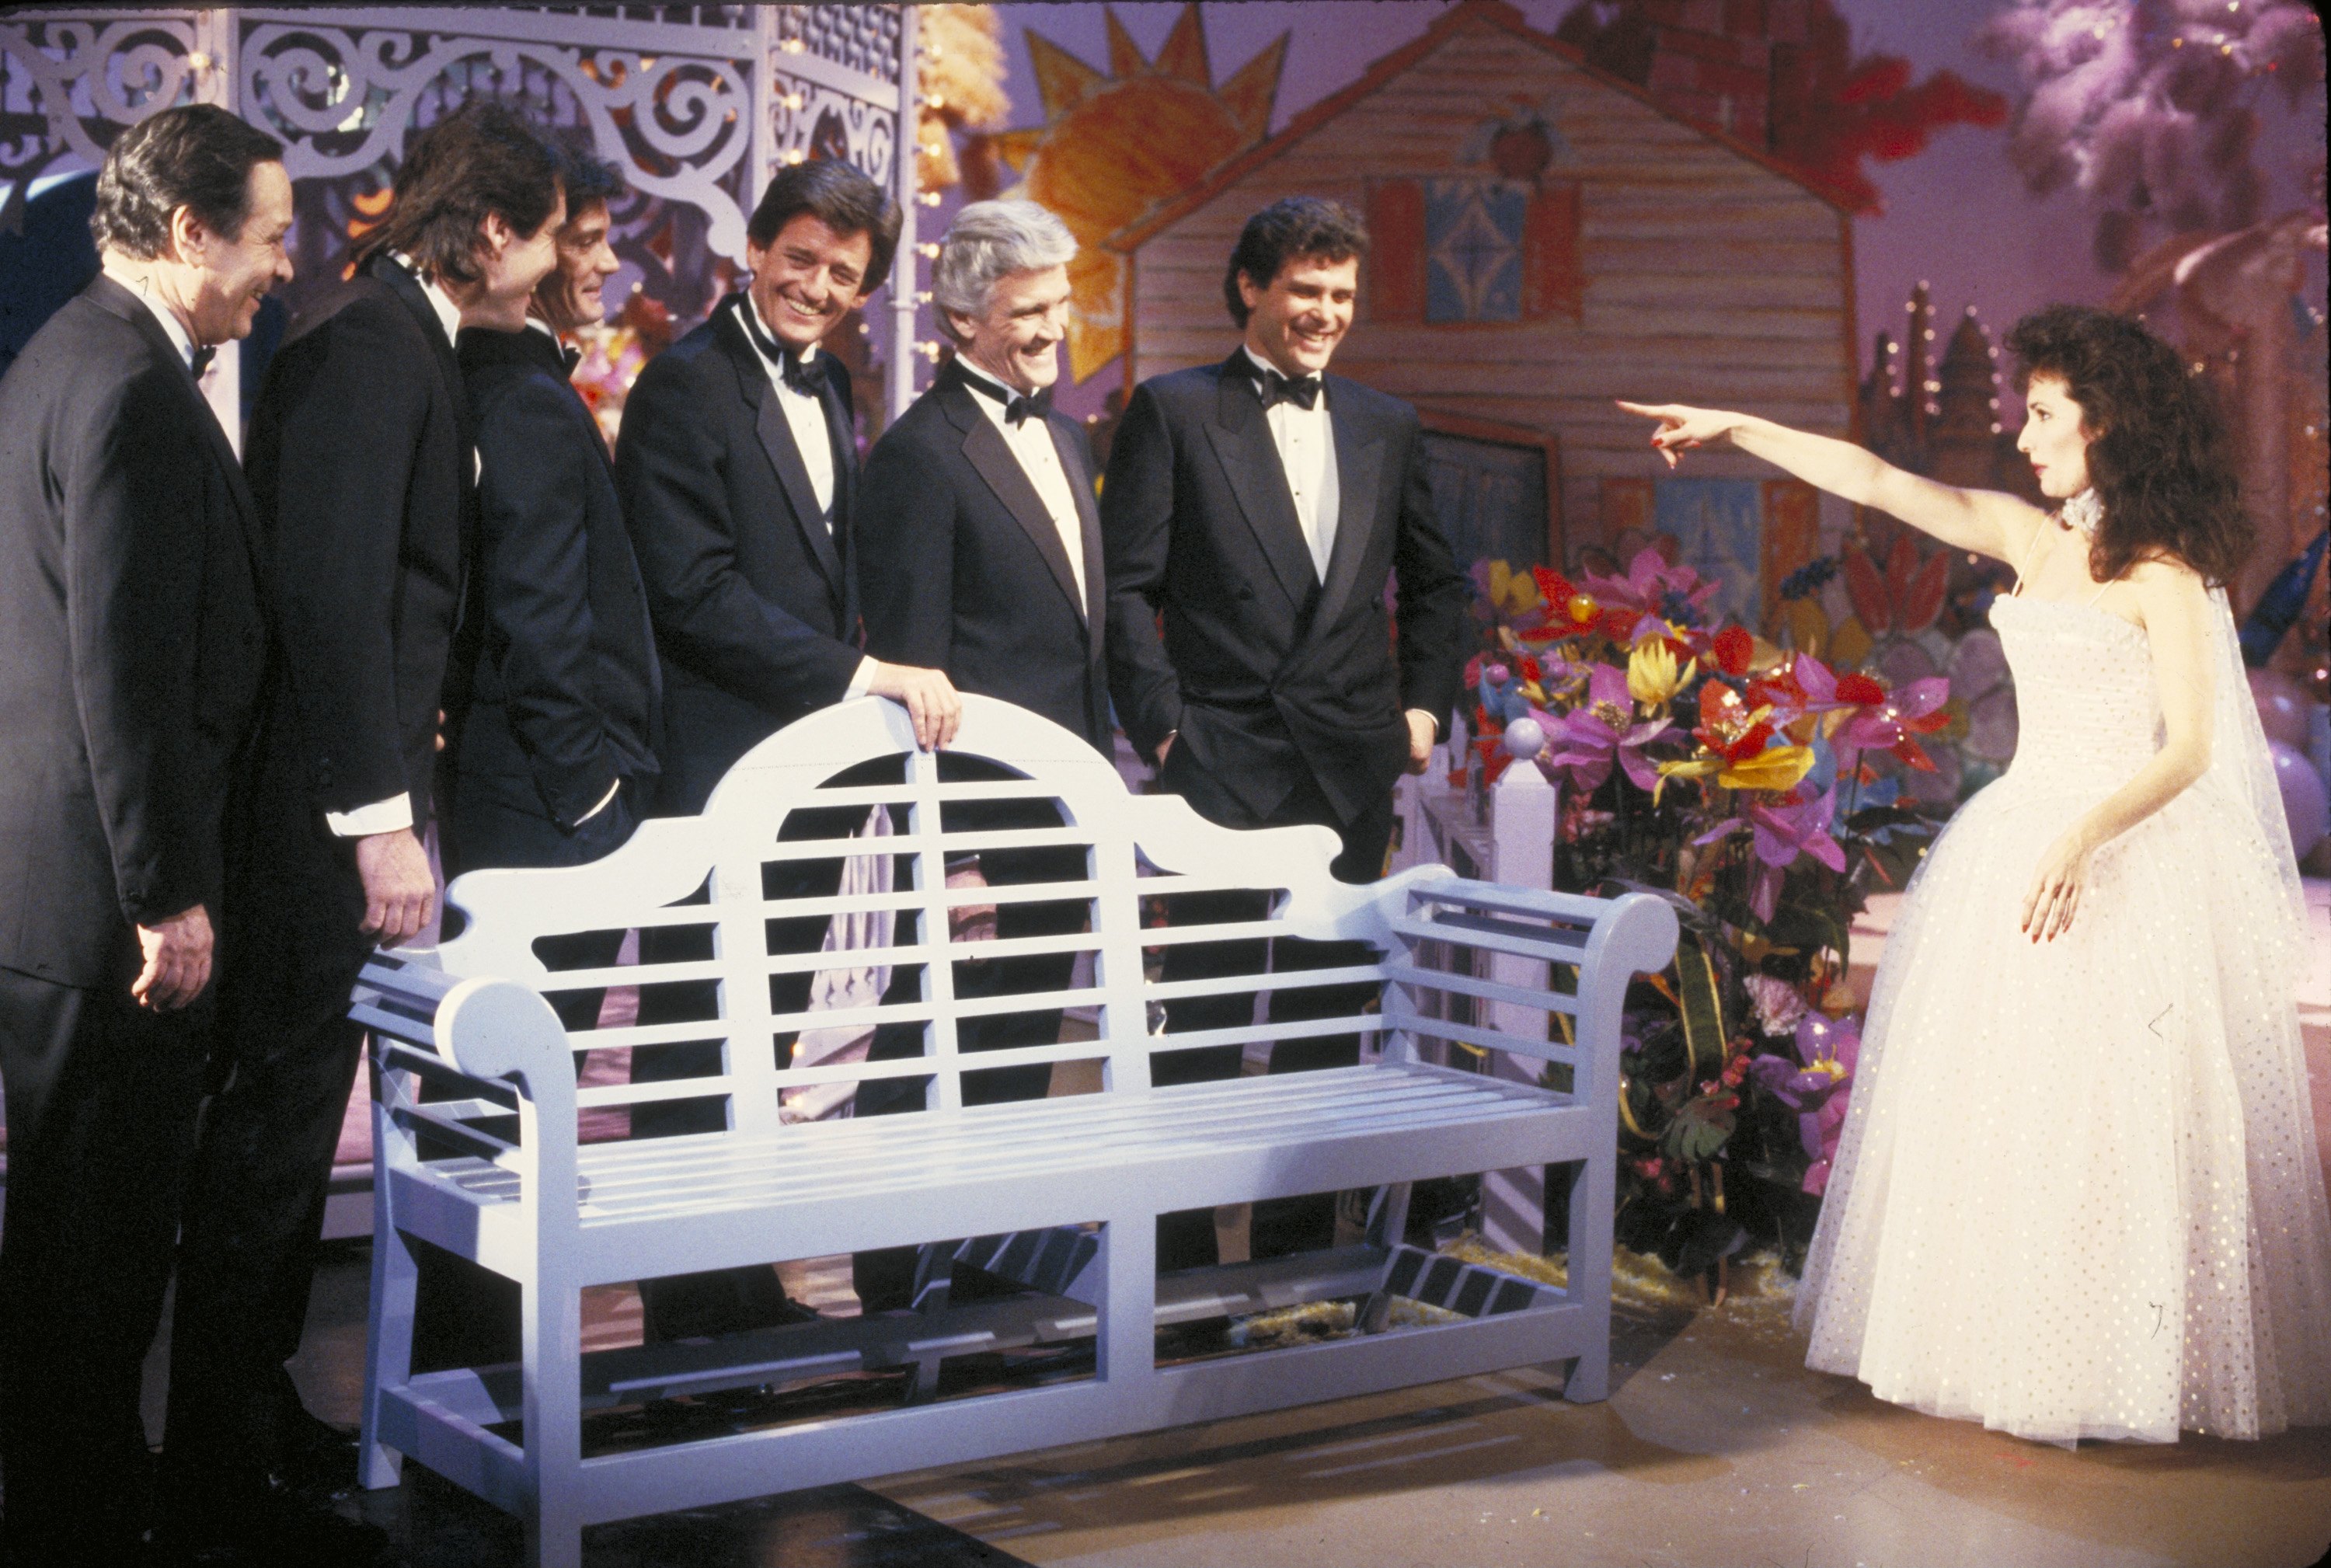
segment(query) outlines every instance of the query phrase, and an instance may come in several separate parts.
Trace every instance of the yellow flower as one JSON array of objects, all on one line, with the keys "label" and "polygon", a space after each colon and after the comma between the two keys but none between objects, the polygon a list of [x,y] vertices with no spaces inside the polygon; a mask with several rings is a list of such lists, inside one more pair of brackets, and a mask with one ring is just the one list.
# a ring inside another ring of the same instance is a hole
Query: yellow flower
[{"label": "yellow flower", "polygon": [[1628,690],[1648,717],[1665,708],[1679,687],[1690,680],[1696,671],[1696,659],[1679,670],[1673,651],[1664,640],[1651,639],[1637,644],[1631,653],[1627,673]]},{"label": "yellow flower", "polygon": [[1773,747],[1725,767],[1718,776],[1718,784],[1727,788],[1784,791],[1793,787],[1812,768],[1815,755],[1808,746],[1787,745]]}]

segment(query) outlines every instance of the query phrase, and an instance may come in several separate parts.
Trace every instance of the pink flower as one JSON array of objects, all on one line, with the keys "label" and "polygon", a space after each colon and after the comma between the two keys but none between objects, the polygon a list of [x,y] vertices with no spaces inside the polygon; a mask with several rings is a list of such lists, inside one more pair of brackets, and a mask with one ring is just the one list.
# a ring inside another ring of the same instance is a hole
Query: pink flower
[{"label": "pink flower", "polygon": [[[1718,582],[1703,582],[1689,565],[1669,565],[1657,550],[1647,546],[1635,556],[1622,578],[1587,574],[1579,586],[1602,605],[1607,617],[1613,610],[1657,619],[1661,622],[1656,632],[1665,635],[1667,621],[1683,622],[1696,618],[1720,588]],[[1615,640],[1632,642],[1647,632],[1639,619],[1629,634]]]},{"label": "pink flower", "polygon": [[1549,778],[1563,778],[1577,794],[1592,794],[1609,776],[1614,759],[1638,788],[1651,790],[1658,784],[1658,768],[1643,749],[1676,729],[1666,718],[1636,723],[1625,670],[1598,662],[1589,668],[1587,690],[1581,704],[1559,718],[1545,717],[1550,743],[1539,764]]},{"label": "pink flower", "polygon": [[1750,904],[1760,920],[1770,921],[1774,915],[1784,870],[1803,854],[1809,854],[1833,870],[1844,870],[1844,851],[1828,832],[1833,812],[1833,790],[1812,795],[1808,786],[1799,785],[1775,804],[1752,799],[1743,816],[1728,819],[1692,841],[1699,846],[1711,843],[1746,828],[1753,830],[1755,853],[1760,864],[1751,886]]},{"label": "pink flower", "polygon": [[1949,694],[1948,679],[1938,675],[1908,683],[1849,716],[1831,738],[1832,747],[1839,756],[1841,774],[1852,771],[1862,750],[1888,750],[1908,765],[1928,772],[1935,766],[1911,736],[1940,729],[1949,719],[1942,710]]}]

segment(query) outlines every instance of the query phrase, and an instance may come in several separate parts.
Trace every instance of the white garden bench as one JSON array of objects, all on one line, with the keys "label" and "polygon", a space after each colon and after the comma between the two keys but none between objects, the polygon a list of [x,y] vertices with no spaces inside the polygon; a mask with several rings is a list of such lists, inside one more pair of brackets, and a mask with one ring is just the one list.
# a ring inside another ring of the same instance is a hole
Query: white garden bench
[{"label": "white garden bench", "polygon": [[[955,752],[1002,761],[1026,782],[944,783],[896,706],[870,698],[822,711],[774,736],[736,765],[699,818],[650,821],[618,853],[587,868],[471,873],[451,890],[469,926],[436,954],[376,958],[352,1012],[374,1033],[376,1150],[374,1297],[363,1432],[366,1486],[393,1486],[405,1455],[523,1519],[537,1563],[576,1564],[586,1525],[1564,1359],[1570,1400],[1605,1396],[1621,1003],[1632,975],[1667,964],[1678,929],[1670,907],[1645,894],[1603,901],[1466,880],[1432,865],[1363,888],[1329,879],[1334,835],[1320,827],[1234,832],[1206,823],[1176,797],[1131,794],[1113,765],[1068,732],[1008,704],[970,697]],[[721,1339],[582,1353],[580,1292],[591,1285],[914,1244],[968,1237],[956,1255],[1030,1287],[1024,1294],[871,1317],[837,1318]],[[1278,975],[1279,986],[1368,983],[1366,1010],[1319,1022],[1152,1035],[1153,1001],[1257,989],[1251,977],[1160,985],[1144,969],[1166,944],[1243,935],[1365,940],[1384,955],[1373,965]],[[1403,1246],[1407,1184],[1431,1177],[1573,1163],[1566,1290]],[[920,1369],[900,1407],[585,1458],[585,1413],[682,1394],[899,1366]],[[1157,1277],[1154,1221],[1162,1213],[1352,1188],[1382,1190],[1365,1242]],[[772,1014],[770,974],[869,960],[864,952],[769,955],[766,918],[877,907],[900,913],[900,939],[883,961],[922,967],[921,999],[840,1013]],[[410,1373],[414,1271],[407,1237],[424,1239],[522,1285],[523,1364]],[[1094,984],[1035,1000],[1099,1010],[1099,1039],[970,1055],[956,1051],[956,1019],[1031,1001],[955,1003],[949,960],[1069,948],[1089,953]],[[906,806],[898,836],[852,841],[913,860],[892,892],[774,905],[763,898],[765,862],[842,852],[836,841],[780,841],[779,825],[798,808]],[[1356,1300],[1360,1332],[1343,1339],[1158,1366],[1158,1327],[1337,1297]],[[1154,1088],[1154,1050],[1353,1032],[1367,1041],[1360,1067]],[[714,978],[723,990],[719,1022],[563,1032],[541,990]],[[713,962],[551,974],[532,948],[547,934],[709,923],[719,937]],[[966,1352],[1086,1342],[1092,1376],[975,1396],[929,1400],[938,1359]],[[772,1034],[854,1022],[927,1022],[928,1056],[780,1071]],[[727,1038],[725,1077],[576,1089],[576,1051],[706,1039]],[[948,938],[947,908],[966,902],[1062,896],[1089,900],[1088,933],[966,945]],[[726,1093],[726,1131],[577,1146],[579,1109]],[[1089,880],[1026,889],[948,889],[941,867],[968,852],[1040,843],[1085,846]],[[924,1113],[790,1125],[778,1116],[784,1089],[903,1076],[928,1078]],[[961,1080],[973,1068],[1097,1060],[1101,1092],[966,1108]],[[1145,901],[1156,894],[1242,888],[1281,890],[1270,919],[1234,927],[1144,927]],[[1056,802],[1065,826],[985,833],[940,831],[940,803],[1007,798]],[[1565,1093],[1476,1069],[1499,1051],[1569,1066]],[[853,763],[904,756],[899,784],[821,788]],[[1386,1328],[1388,1300],[1404,1295],[1458,1316]],[[1478,979],[1491,954],[1534,963],[1535,985]]]}]

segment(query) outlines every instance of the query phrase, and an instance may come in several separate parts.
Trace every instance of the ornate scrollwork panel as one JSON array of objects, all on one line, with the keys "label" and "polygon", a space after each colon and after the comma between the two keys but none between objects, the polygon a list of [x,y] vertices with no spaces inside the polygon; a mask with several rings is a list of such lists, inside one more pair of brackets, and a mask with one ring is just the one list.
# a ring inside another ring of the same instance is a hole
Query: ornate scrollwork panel
[{"label": "ornate scrollwork panel", "polygon": [[[704,212],[715,251],[741,257],[750,134],[750,60],[467,33],[267,20],[245,23],[240,51],[240,100],[244,116],[285,138],[294,179],[323,179],[395,166],[411,132],[471,92],[491,92],[527,98],[557,122],[587,128],[602,155],[618,157],[634,188]],[[532,14],[510,21],[548,22]]]},{"label": "ornate scrollwork panel", "polygon": [[195,13],[181,11],[118,11],[81,17],[21,13],[0,26],[0,178],[28,181],[55,167],[94,167],[100,163],[116,132],[157,109],[205,97]]}]

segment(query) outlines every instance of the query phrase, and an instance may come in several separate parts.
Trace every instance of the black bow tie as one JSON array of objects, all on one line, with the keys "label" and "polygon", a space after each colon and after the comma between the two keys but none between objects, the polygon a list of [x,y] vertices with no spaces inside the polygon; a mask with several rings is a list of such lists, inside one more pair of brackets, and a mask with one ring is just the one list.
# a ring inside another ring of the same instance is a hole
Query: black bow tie
[{"label": "black bow tie", "polygon": [[214,359],[217,351],[214,346],[200,346],[192,348],[190,367],[192,375],[199,381]]},{"label": "black bow tie", "polygon": [[1023,394],[1013,392],[982,376],[966,373],[964,376],[965,383],[974,391],[1004,404],[1006,423],[1016,427],[1032,417],[1042,421],[1050,413],[1052,401],[1052,388],[1045,387],[1032,394]]},{"label": "black bow tie", "polygon": [[813,397],[820,395],[826,382],[823,368],[817,365],[815,350],[805,359],[774,341],[762,328],[748,298],[741,303],[736,314],[752,343],[766,358],[778,366],[780,378],[789,389]]},{"label": "black bow tie", "polygon": [[1316,407],[1322,385],[1320,377],[1316,375],[1289,379],[1275,370],[1265,368],[1261,373],[1261,399],[1263,408],[1267,411],[1280,402],[1291,402],[1308,411]]},{"label": "black bow tie", "polygon": [[571,378],[583,356],[582,350],[577,347],[561,344],[560,353],[566,375]]}]

